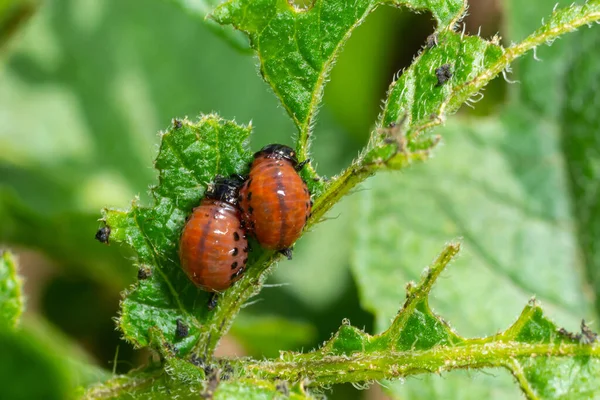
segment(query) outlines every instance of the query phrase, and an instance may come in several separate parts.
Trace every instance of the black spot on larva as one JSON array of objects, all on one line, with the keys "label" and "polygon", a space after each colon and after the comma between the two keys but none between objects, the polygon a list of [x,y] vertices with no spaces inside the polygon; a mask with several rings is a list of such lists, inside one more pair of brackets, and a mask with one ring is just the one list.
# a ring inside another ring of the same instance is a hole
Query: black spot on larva
[{"label": "black spot on larva", "polygon": [[245,266],[248,260],[248,258],[245,258],[242,262]]},{"label": "black spot on larva", "polygon": [[237,268],[238,266],[238,262],[236,261],[231,264],[231,269],[233,270]]},{"label": "black spot on larva", "polygon": [[234,232],[233,235],[233,237],[235,241],[239,241],[240,237],[238,233],[239,232]]},{"label": "black spot on larva", "polygon": [[175,336],[178,338],[184,338],[188,336],[189,334],[189,328],[181,319],[177,319],[176,324],[176,329]]},{"label": "black spot on larva", "polygon": [[137,274],[138,280],[143,280],[147,279],[151,276],[152,276],[152,270],[146,267],[140,267],[138,271],[138,276]]},{"label": "black spot on larva", "polygon": [[437,86],[441,86],[448,81],[448,80],[452,78],[453,74],[451,70],[451,65],[449,64],[443,64],[443,65],[436,69],[435,72],[438,81]]},{"label": "black spot on larva", "polygon": [[310,202],[306,202],[306,208],[309,209],[311,205]]},{"label": "black spot on larva", "polygon": [[248,247],[245,247],[242,249],[244,253],[248,253],[249,249]]},{"label": "black spot on larva", "polygon": [[250,201],[252,196],[252,192],[248,192],[247,196],[247,200]]},{"label": "black spot on larva", "polygon": [[235,249],[234,247],[232,254],[233,256],[237,256],[239,251],[237,247]]},{"label": "black spot on larva", "polygon": [[252,208],[254,207],[249,206],[248,209],[248,213],[251,214],[252,214],[254,209]]},{"label": "black spot on larva", "polygon": [[172,121],[172,123],[175,129],[177,129],[181,128],[183,124],[181,120],[174,118]]},{"label": "black spot on larva", "polygon": [[110,227],[106,226],[105,226],[103,227],[102,227],[97,231],[94,238],[102,243],[108,244],[111,231]]},{"label": "black spot on larva", "polygon": [[308,220],[310,215],[306,215],[305,220],[305,224]]},{"label": "black spot on larva", "polygon": [[247,183],[247,186],[245,186],[249,189],[252,182],[252,179],[249,179]]}]

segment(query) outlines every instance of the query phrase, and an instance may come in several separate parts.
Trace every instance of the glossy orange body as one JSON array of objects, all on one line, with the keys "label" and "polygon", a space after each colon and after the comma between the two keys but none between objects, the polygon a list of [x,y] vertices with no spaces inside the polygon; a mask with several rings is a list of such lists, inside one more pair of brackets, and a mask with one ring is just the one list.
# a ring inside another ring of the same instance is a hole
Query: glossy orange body
[{"label": "glossy orange body", "polygon": [[305,183],[296,171],[293,164],[285,159],[270,158],[259,154],[252,163],[250,173],[248,178],[240,190],[239,203],[243,225],[248,232],[253,235],[264,248],[275,250],[288,249],[298,239],[311,212],[311,203],[310,194]]},{"label": "glossy orange body", "polygon": [[218,292],[226,289],[241,277],[245,269],[248,255],[248,243],[244,232],[241,228],[239,213],[235,206],[224,201],[205,198],[198,207],[194,209],[182,232],[179,251],[182,268],[191,280],[198,286],[204,290],[212,292]]}]

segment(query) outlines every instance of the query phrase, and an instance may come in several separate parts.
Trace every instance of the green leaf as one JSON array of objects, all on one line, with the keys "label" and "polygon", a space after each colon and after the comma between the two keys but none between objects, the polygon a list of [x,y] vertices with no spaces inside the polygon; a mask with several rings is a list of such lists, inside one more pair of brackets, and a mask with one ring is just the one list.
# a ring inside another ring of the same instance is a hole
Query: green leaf
[{"label": "green leaf", "polygon": [[169,130],[162,134],[162,142],[155,165],[159,172],[159,185],[151,189],[154,200],[152,208],[143,207],[134,202],[131,209],[126,211],[106,210],[104,220],[110,231],[109,241],[128,244],[137,252],[139,267],[147,270],[148,278],[141,280],[127,291],[121,305],[121,313],[118,323],[127,340],[138,346],[147,346],[149,342],[148,332],[151,327],[158,327],[170,342],[175,342],[176,327],[178,319],[189,327],[189,336],[177,342],[178,352],[186,354],[197,342],[208,313],[207,304],[208,294],[195,287],[180,268],[177,249],[181,231],[192,208],[198,204],[207,186],[217,174],[226,175],[244,172],[251,156],[246,147],[246,141],[250,133],[250,127],[244,127],[212,115],[202,116],[196,124],[186,120],[175,120]]},{"label": "green leaf", "polygon": [[478,369],[488,367],[505,368],[513,374],[530,398],[565,398],[565,394],[574,399],[584,398],[600,390],[600,384],[595,374],[600,366],[600,346],[589,344],[597,335],[588,331],[590,340],[584,341],[584,326],[580,335],[575,335],[559,329],[545,317],[538,303],[534,299],[526,306],[517,320],[505,332],[484,338],[466,339],[461,337],[443,320],[431,311],[428,300],[431,288],[442,272],[459,250],[458,244],[450,244],[424,272],[418,284],[409,283],[404,305],[387,330],[378,335],[370,335],[350,325],[349,321],[345,321],[339,331],[320,349],[306,354],[294,353],[283,353],[280,360],[267,361],[253,365],[246,365],[247,374],[265,379],[271,378],[296,380],[305,377],[315,384],[325,385],[344,382],[357,382],[385,378],[401,378],[424,373],[441,373],[457,369]]},{"label": "green leaf", "polygon": [[0,254],[0,320],[1,326],[5,326],[16,327],[23,309],[23,299],[21,291],[22,284],[22,280],[17,273],[17,265],[14,256],[7,251]]},{"label": "green leaf", "polygon": [[441,30],[453,25],[466,9],[462,0],[432,0],[398,1],[364,0],[353,2],[342,0],[317,0],[307,9],[296,8],[286,0],[264,0],[254,1],[230,0],[217,7],[212,16],[220,24],[230,24],[248,34],[252,48],[257,52],[261,65],[261,74],[270,85],[294,121],[299,130],[298,153],[301,160],[306,159],[308,155],[307,147],[311,124],[321,97],[325,81],[339,51],[353,30],[379,5],[386,4],[397,7],[402,6],[417,10],[427,9],[431,11]]}]

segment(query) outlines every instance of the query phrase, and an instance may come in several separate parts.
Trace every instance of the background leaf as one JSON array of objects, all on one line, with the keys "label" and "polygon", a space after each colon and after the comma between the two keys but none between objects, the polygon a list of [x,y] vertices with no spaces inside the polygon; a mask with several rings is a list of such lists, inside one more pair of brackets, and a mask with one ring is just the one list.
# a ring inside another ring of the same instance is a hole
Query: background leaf
[{"label": "background leaf", "polygon": [[3,0],[0,3],[0,47],[3,47],[10,38],[29,18],[35,11],[38,5],[38,0]]},{"label": "background leaf", "polygon": [[600,43],[600,33],[590,30],[583,30],[577,37],[562,48],[570,52],[571,61],[564,72],[564,77],[559,76],[555,80],[562,80],[563,84],[557,89],[563,92],[562,111],[556,119],[560,133],[562,149],[565,160],[565,166],[572,203],[571,207],[574,219],[575,234],[578,242],[578,247],[583,256],[583,263],[587,276],[595,294],[595,303],[596,313],[600,313],[600,253],[596,250],[600,235],[600,194],[599,190],[600,174],[599,162],[600,158],[600,118],[595,111],[600,105],[600,96],[595,86],[600,76],[600,59],[594,51]]},{"label": "background leaf", "polygon": [[248,42],[241,32],[235,31],[232,29],[225,28],[210,19],[206,18],[209,13],[219,4],[224,0],[170,0],[173,2],[180,5],[183,10],[202,21],[209,29],[232,45],[236,49],[242,52],[249,53],[249,47]]}]

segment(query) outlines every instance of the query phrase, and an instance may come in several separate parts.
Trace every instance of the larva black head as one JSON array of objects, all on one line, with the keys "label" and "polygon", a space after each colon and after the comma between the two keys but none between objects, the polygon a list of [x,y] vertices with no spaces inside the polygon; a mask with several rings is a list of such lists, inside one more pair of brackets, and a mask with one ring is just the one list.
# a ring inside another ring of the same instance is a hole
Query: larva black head
[{"label": "larva black head", "polygon": [[237,205],[239,190],[245,180],[239,175],[232,175],[229,177],[216,176],[214,183],[207,189],[205,196],[207,199],[211,199],[223,201],[233,205]]},{"label": "larva black head", "polygon": [[295,168],[298,163],[296,156],[296,152],[291,148],[287,146],[279,144],[271,144],[262,148],[259,152],[255,153],[254,157],[256,158],[260,156],[267,157],[265,158],[283,159],[289,161]]}]

